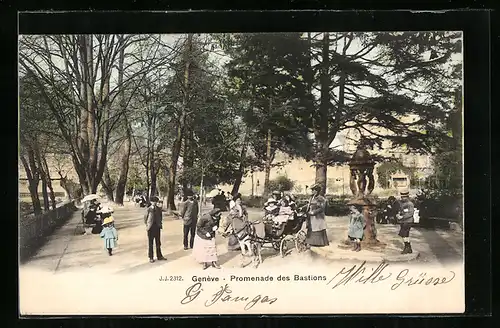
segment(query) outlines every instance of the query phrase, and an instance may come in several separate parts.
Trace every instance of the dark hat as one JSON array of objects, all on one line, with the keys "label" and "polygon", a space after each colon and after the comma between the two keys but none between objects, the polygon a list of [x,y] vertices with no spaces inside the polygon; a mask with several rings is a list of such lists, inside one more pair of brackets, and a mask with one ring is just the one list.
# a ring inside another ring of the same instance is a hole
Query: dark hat
[{"label": "dark hat", "polygon": [[212,216],[216,216],[220,214],[221,213],[221,209],[219,208],[214,208],[208,213]]},{"label": "dark hat", "polygon": [[353,207],[355,208],[360,212],[364,211],[363,210],[363,207],[361,205],[357,204],[350,204],[349,207]]},{"label": "dark hat", "polygon": [[317,183],[313,185],[309,188],[312,190],[316,190],[321,191],[322,189],[321,185]]},{"label": "dark hat", "polygon": [[158,202],[159,200],[160,199],[156,196],[152,196],[154,197],[151,197],[150,201],[153,202]]}]

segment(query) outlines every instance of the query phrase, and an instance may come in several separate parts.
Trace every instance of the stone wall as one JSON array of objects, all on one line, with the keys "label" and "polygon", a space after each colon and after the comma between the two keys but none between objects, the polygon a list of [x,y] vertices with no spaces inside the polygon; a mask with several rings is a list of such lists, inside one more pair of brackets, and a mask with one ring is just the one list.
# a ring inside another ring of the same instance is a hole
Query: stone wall
[{"label": "stone wall", "polygon": [[34,252],[42,245],[45,238],[53,232],[55,228],[61,225],[67,221],[77,209],[73,200],[64,203],[55,209],[37,216],[31,215],[19,217],[19,240],[20,258],[23,260],[30,256]]}]

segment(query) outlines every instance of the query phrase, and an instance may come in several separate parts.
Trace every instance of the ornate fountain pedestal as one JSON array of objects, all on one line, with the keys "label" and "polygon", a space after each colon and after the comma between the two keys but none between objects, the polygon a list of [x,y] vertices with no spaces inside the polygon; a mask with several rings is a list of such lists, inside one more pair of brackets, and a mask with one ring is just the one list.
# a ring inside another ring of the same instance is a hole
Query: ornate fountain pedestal
[{"label": "ornate fountain pedestal", "polygon": [[[353,197],[348,203],[348,205],[362,205],[365,222],[364,236],[361,244],[370,248],[375,247],[383,247],[386,245],[380,242],[377,238],[375,223],[374,219],[376,215],[375,211],[376,207],[376,202],[373,197],[370,196],[374,188],[375,182],[373,172],[375,164],[369,152],[365,149],[359,148],[353,156],[349,164],[350,168],[350,187]],[[346,240],[343,244],[338,246],[342,248],[352,247],[350,241]]]}]

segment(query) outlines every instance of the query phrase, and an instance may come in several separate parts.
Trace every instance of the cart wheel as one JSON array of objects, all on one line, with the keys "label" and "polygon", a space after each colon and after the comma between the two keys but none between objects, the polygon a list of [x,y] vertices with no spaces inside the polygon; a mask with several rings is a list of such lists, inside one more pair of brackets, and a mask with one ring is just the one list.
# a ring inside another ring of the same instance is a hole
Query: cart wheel
[{"label": "cart wheel", "polygon": [[286,256],[289,250],[287,243],[287,238],[283,238],[280,244],[280,254],[282,258]]},{"label": "cart wheel", "polygon": [[299,231],[296,235],[294,239],[295,239],[295,248],[296,248],[298,253],[300,253],[306,250],[306,233],[303,231]]}]

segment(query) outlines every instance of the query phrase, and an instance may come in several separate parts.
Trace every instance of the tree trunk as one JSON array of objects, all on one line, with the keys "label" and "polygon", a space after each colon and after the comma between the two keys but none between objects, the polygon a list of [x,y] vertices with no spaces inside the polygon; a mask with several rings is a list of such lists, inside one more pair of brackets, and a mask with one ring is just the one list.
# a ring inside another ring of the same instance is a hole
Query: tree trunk
[{"label": "tree trunk", "polygon": [[183,167],[183,177],[182,181],[183,191],[189,191],[196,182],[192,173],[194,164],[194,132],[192,128],[192,118],[188,116],[186,119],[186,128],[184,136]]},{"label": "tree trunk", "polygon": [[269,187],[270,178],[271,164],[272,156],[271,158],[272,153],[271,144],[272,137],[270,128],[268,130],[266,144],[266,156],[265,169],[264,190],[264,195],[262,196],[267,197],[270,193],[271,191],[269,190],[270,186]]},{"label": "tree trunk", "polygon": [[42,162],[43,168],[46,173],[45,173],[47,180],[47,184],[49,195],[49,197],[51,204],[52,209],[55,209],[57,205],[56,200],[56,199],[52,184],[52,181],[48,165],[45,155],[43,156],[42,157]]},{"label": "tree trunk", "polygon": [[188,111],[189,107],[190,74],[190,69],[192,45],[192,34],[188,34],[186,46],[185,57],[184,84],[184,92],[183,99],[184,107],[180,117],[175,140],[172,149],[171,163],[169,169],[168,195],[167,198],[167,209],[172,210],[176,210],[175,201],[176,182],[177,166],[183,138],[186,119],[186,115]]},{"label": "tree trunk", "polygon": [[154,163],[152,163],[150,167],[151,172],[150,173],[151,184],[150,185],[150,197],[155,196],[156,196],[157,192],[157,165]]},{"label": "tree trunk", "polygon": [[168,192],[167,199],[167,209],[176,210],[175,201],[176,183],[177,165],[181,146],[182,136],[182,131],[181,127],[178,127],[178,135],[175,141],[173,146],[172,153],[171,162],[169,166]]},{"label": "tree trunk", "polygon": [[86,175],[85,170],[84,164],[81,164],[78,160],[77,155],[73,153],[72,158],[73,166],[76,172],[78,177],[78,181],[81,187],[83,194],[86,195],[90,194],[90,185]]},{"label": "tree trunk", "polygon": [[201,209],[203,204],[204,204],[203,199],[204,201],[204,167],[202,163],[201,175],[200,188],[199,206],[198,217],[199,220],[201,217],[202,213]]},{"label": "tree trunk", "polygon": [[44,211],[48,211],[50,210],[49,199],[47,189],[47,185],[45,177],[42,177],[42,192],[44,208]]},{"label": "tree trunk", "polygon": [[[126,137],[123,146],[122,151],[121,164],[120,171],[116,187],[116,193],[115,202],[119,205],[123,205],[126,188],[128,174],[129,168],[129,162],[130,158],[132,137],[131,134],[131,128],[127,118],[127,113],[123,113],[123,121],[125,128]],[[119,55],[118,72],[118,85],[120,85],[120,110],[125,111],[126,107],[123,87],[124,63],[124,55],[125,47],[122,47]]]},{"label": "tree trunk", "polygon": [[37,179],[38,180],[29,182],[29,188],[32,201],[32,205],[33,209],[35,215],[38,215],[42,213],[42,209],[40,199],[39,200],[38,188],[39,180]]},{"label": "tree trunk", "polygon": [[42,213],[41,205],[38,193],[39,178],[39,174],[36,167],[30,167],[30,163],[34,163],[34,157],[31,150],[28,150],[28,160],[22,154],[20,158],[25,169],[28,181],[28,189],[29,189],[32,202],[32,207],[35,215]]},{"label": "tree trunk", "polygon": [[317,163],[316,168],[316,170],[315,183],[320,185],[322,189],[320,194],[324,195],[326,194],[327,170],[327,164],[325,163]]},{"label": "tree trunk", "polygon": [[319,183],[322,189],[321,193],[324,195],[326,191],[327,173],[329,145],[329,111],[331,104],[331,98],[330,91],[331,79],[329,71],[329,65],[330,61],[329,56],[330,51],[329,46],[329,33],[324,33],[323,36],[322,59],[320,81],[320,107],[318,113],[315,132],[316,142],[316,157],[315,161],[316,169],[315,183]]},{"label": "tree trunk", "polygon": [[246,157],[248,145],[248,137],[249,133],[248,128],[246,129],[240,156],[240,162],[237,176],[231,192],[232,196],[238,193],[245,171]]},{"label": "tree trunk", "polygon": [[49,196],[47,191],[48,187],[48,182],[49,178],[45,168],[43,164],[44,163],[42,157],[39,146],[36,140],[35,139],[34,146],[34,153],[35,159],[34,157],[35,162],[34,164],[38,169],[38,171],[40,175],[42,183],[42,192],[44,209],[45,211],[49,211],[50,209]]},{"label": "tree trunk", "polygon": [[111,179],[108,168],[106,166],[103,178],[101,182],[101,184],[105,192],[107,197],[110,202],[114,202],[114,196],[113,192],[114,190],[113,186],[113,182]]},{"label": "tree trunk", "polygon": [[126,188],[128,174],[129,168],[129,164],[131,149],[131,139],[130,130],[127,126],[127,136],[124,143],[123,148],[123,155],[121,159],[121,165],[120,172],[116,187],[116,194],[115,203],[120,204],[118,205],[123,205]]},{"label": "tree trunk", "polygon": [[60,177],[60,186],[65,190],[66,194],[66,200],[72,200],[74,196],[73,193],[73,192],[69,186],[68,187],[68,182],[66,177],[63,177],[61,173],[59,173]]}]

